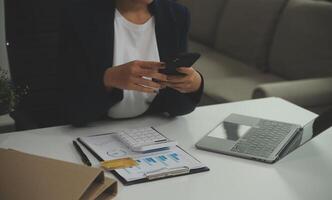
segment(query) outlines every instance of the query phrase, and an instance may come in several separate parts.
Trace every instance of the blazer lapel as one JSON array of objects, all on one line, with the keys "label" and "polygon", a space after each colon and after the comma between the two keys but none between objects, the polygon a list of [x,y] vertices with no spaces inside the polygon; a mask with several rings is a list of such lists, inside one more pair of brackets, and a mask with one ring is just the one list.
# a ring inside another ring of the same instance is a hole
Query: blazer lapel
[{"label": "blazer lapel", "polygon": [[178,37],[175,19],[168,5],[161,5],[168,3],[167,1],[159,0],[155,0],[149,5],[149,9],[152,15],[154,15],[156,23],[155,27],[156,33],[157,43],[161,62],[162,61],[164,61],[170,57],[171,57],[177,54],[178,44]]}]

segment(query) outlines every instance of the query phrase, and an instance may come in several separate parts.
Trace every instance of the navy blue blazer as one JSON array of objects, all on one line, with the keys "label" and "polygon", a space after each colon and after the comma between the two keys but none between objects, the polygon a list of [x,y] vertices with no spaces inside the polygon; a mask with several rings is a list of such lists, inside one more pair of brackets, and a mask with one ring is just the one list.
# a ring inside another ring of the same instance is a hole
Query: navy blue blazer
[{"label": "navy blue blazer", "polygon": [[[63,100],[64,110],[64,117],[67,122],[77,126],[84,125],[89,122],[99,120],[105,117],[109,108],[123,99],[123,91],[119,89],[114,89],[110,92],[105,89],[103,82],[103,76],[106,69],[112,66],[113,62],[114,28],[114,20],[115,2],[111,0],[77,0],[64,10],[61,35],[60,52],[61,59],[60,70],[61,80],[64,90]],[[179,53],[187,52],[187,39],[190,21],[190,14],[186,8],[170,0],[155,0],[149,5],[149,9],[156,21],[155,29],[160,59],[162,61]],[[198,92],[188,94],[184,94],[170,88],[162,89],[151,104],[147,113],[167,113],[172,116],[182,115],[192,112],[200,101],[203,89],[203,80],[202,85]]]}]

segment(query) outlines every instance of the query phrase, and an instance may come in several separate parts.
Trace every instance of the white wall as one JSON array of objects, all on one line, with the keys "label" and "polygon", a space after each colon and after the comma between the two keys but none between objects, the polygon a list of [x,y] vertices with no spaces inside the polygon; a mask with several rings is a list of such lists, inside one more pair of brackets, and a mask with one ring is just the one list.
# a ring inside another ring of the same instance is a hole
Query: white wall
[{"label": "white wall", "polygon": [[4,0],[0,0],[0,64],[1,68],[2,68],[9,71],[9,67],[7,54],[6,47],[5,30],[5,21],[4,4]]}]

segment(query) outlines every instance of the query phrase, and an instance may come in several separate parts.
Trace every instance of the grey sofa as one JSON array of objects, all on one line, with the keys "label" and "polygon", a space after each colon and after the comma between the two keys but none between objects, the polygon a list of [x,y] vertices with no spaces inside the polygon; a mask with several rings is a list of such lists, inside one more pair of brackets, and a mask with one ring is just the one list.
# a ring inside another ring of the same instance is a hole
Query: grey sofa
[{"label": "grey sofa", "polygon": [[196,64],[196,68],[206,77],[205,94],[217,102],[228,102],[273,96],[281,97],[303,107],[319,112],[332,105],[332,3],[324,0],[178,0],[190,9],[192,18],[192,26],[190,32],[190,40],[189,45],[190,51],[200,52],[202,57]]}]

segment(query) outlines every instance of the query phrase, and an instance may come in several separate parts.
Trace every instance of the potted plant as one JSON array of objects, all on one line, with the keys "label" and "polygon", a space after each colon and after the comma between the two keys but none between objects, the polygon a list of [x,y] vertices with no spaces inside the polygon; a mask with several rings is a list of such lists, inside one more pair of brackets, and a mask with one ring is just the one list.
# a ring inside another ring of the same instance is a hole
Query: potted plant
[{"label": "potted plant", "polygon": [[11,81],[9,79],[8,72],[3,69],[0,66],[0,115],[8,114],[9,113],[13,111],[14,111],[15,107],[16,106],[21,95],[25,95],[27,92],[27,88],[22,90],[21,90],[13,85]]}]

